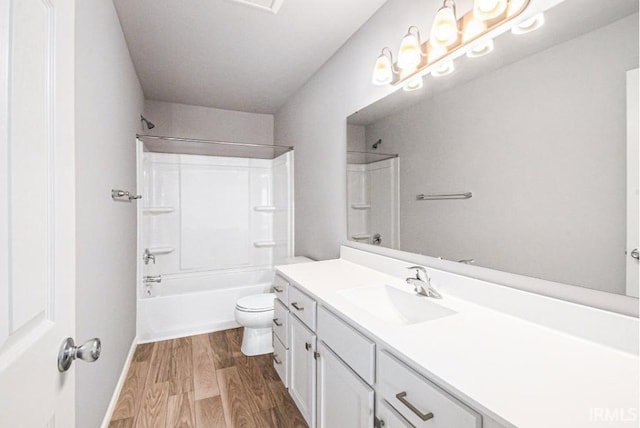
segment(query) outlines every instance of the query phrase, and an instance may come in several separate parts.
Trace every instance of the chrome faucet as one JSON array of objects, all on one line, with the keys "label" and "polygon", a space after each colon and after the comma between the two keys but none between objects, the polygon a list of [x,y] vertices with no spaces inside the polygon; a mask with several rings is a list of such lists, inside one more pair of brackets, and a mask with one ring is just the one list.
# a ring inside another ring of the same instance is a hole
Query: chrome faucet
[{"label": "chrome faucet", "polygon": [[[406,283],[413,285],[416,293],[421,296],[429,297],[438,299],[442,299],[442,295],[432,287],[431,283],[431,279],[428,274],[426,268],[419,266],[412,266],[407,269],[415,269],[415,277],[410,277],[406,278]],[[425,275],[426,281],[420,278],[420,271]]]},{"label": "chrome faucet", "polygon": [[149,264],[150,261],[154,262],[152,263],[155,264],[156,262],[156,258],[154,254],[152,254],[148,248],[145,248],[143,255],[143,260],[145,264]]}]

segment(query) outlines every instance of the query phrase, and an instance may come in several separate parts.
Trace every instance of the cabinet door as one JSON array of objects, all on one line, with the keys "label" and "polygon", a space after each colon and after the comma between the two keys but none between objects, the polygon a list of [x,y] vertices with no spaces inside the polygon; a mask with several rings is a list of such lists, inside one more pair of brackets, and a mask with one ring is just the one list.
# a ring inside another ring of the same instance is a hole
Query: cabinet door
[{"label": "cabinet door", "polygon": [[310,427],[315,427],[315,402],[316,380],[316,361],[314,357],[314,353],[316,349],[316,337],[313,332],[303,325],[301,321],[294,316],[290,316],[290,330],[289,338],[290,344],[290,357],[289,361],[290,365],[289,391],[294,401]]},{"label": "cabinet door", "polygon": [[317,427],[322,428],[347,427],[352,428],[366,428],[373,427],[374,419],[374,391],[363,381],[324,344],[321,340],[318,344],[317,375]]}]

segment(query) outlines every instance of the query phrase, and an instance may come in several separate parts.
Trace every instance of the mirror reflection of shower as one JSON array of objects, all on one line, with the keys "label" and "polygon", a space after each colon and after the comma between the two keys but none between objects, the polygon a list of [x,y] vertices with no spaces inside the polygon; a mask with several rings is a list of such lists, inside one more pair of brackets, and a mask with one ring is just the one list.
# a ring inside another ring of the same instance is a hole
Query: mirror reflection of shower
[{"label": "mirror reflection of shower", "polygon": [[[391,248],[399,248],[399,158],[397,154],[392,154],[352,151],[347,151],[348,205],[348,229],[349,239],[358,242],[379,245],[384,241],[384,245]],[[383,142],[379,140],[371,147],[375,149]]]},{"label": "mirror reflection of shower", "polygon": [[143,116],[141,114],[140,118],[143,125],[143,129],[144,129],[144,125],[146,125],[148,131],[154,128],[155,126],[155,124],[151,122]]}]

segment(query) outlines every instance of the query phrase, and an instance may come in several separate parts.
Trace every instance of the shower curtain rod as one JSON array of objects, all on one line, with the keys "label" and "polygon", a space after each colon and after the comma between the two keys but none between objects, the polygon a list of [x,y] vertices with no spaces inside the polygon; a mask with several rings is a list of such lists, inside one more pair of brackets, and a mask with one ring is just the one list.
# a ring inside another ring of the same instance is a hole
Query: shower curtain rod
[{"label": "shower curtain rod", "polygon": [[287,146],[272,144],[243,143],[237,142],[230,142],[210,140],[185,138],[177,137],[160,136],[140,134],[135,134],[138,139],[142,138],[149,139],[183,142],[201,143],[210,144],[216,144],[234,146],[254,147],[263,148],[281,148],[291,150],[293,150],[293,146]]}]

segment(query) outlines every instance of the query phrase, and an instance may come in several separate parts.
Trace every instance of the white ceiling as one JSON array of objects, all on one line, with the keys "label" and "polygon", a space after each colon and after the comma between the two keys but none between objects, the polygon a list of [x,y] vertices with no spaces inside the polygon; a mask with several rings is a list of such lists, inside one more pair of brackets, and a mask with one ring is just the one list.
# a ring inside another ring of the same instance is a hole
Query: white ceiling
[{"label": "white ceiling", "polygon": [[227,0],[160,1],[156,0],[114,0],[135,67],[147,99],[258,113],[275,113],[292,94],[305,83],[386,0],[285,0],[277,15]]}]

